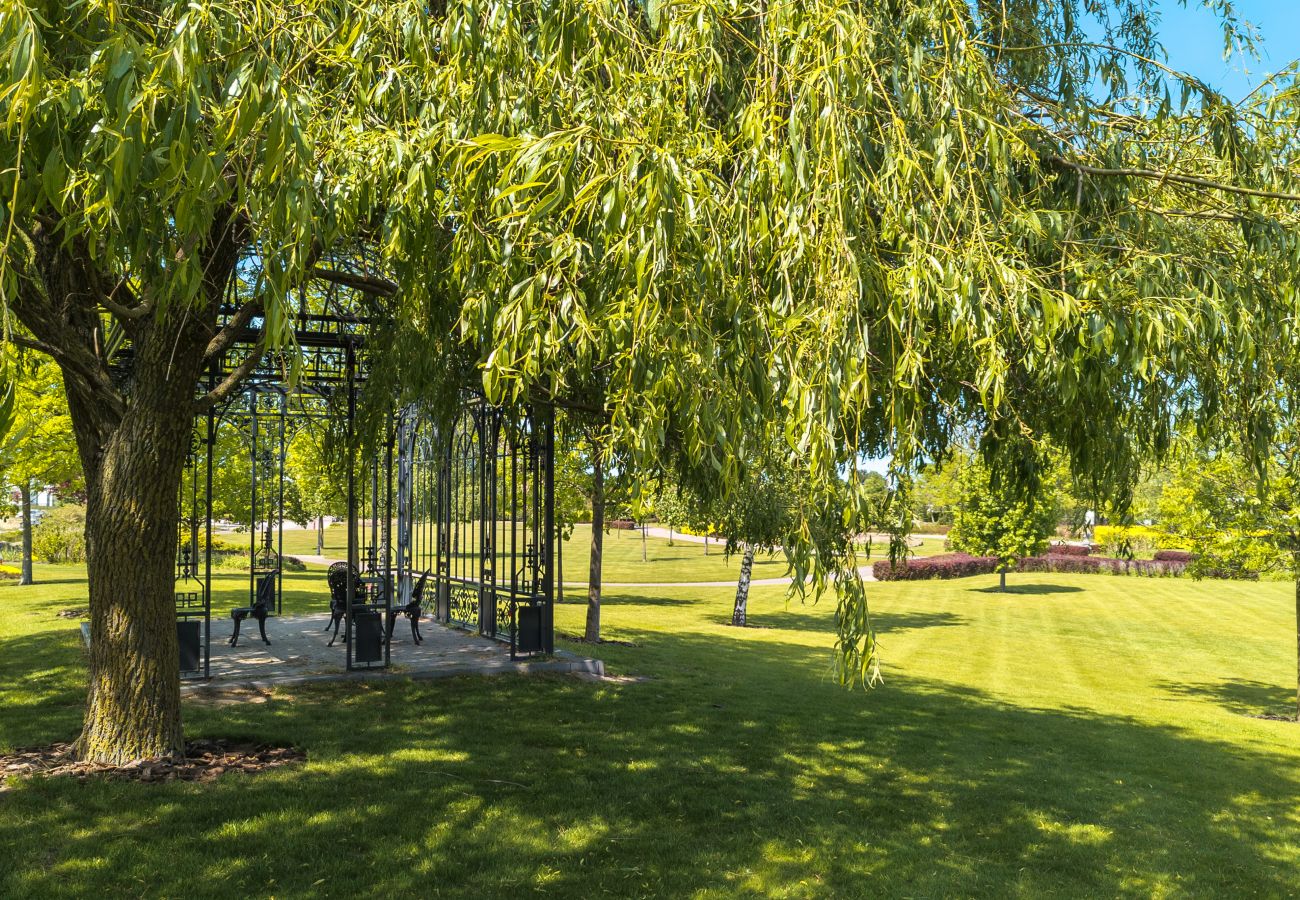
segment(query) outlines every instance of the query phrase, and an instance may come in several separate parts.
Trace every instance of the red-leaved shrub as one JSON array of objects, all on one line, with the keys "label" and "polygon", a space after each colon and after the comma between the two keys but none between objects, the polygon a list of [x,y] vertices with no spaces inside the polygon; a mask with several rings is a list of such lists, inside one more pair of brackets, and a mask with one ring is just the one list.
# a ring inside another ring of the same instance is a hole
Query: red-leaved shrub
[{"label": "red-leaved shrub", "polygon": [[1063,543],[1057,543],[1051,545],[1048,550],[1048,555],[1057,556],[1063,556],[1086,557],[1091,553],[1091,546]]},{"label": "red-leaved shrub", "polygon": [[964,553],[952,553],[925,558],[913,559],[895,565],[888,560],[876,562],[872,569],[876,581],[940,579],[952,579],[995,572],[998,561],[996,557],[974,557]]},{"label": "red-leaved shrub", "polygon": [[1154,559],[1157,561],[1190,563],[1193,559],[1195,555],[1189,551],[1183,550],[1159,550],[1154,553]]}]

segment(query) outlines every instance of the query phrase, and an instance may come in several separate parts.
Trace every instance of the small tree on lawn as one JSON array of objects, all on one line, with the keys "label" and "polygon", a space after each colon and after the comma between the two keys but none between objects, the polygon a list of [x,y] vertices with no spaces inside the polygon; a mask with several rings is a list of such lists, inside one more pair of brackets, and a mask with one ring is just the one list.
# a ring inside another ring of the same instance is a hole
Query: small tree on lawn
[{"label": "small tree on lawn", "polygon": [[999,489],[1000,485],[986,466],[976,461],[963,462],[958,476],[960,486],[959,499],[949,540],[951,548],[977,556],[994,556],[998,557],[999,590],[1006,591],[1006,574],[1020,559],[1040,553],[1045,549],[1056,522],[1056,504],[1040,494],[1019,498]]},{"label": "small tree on lawn", "polygon": [[44,486],[79,479],[81,471],[59,368],[49,357],[28,353],[10,363],[15,385],[13,425],[0,443],[0,472],[8,483],[17,487],[20,495],[21,535],[22,548],[20,585],[33,585],[33,528],[32,501],[34,491]]},{"label": "small tree on lawn", "polygon": [[[304,520],[301,525],[314,520],[317,526],[316,555],[324,555],[324,517],[345,515],[346,482],[338,464],[327,451],[326,435],[319,429],[305,428],[295,434],[288,447],[286,457],[286,507],[294,507]],[[293,485],[296,503],[289,503],[289,483]]]}]

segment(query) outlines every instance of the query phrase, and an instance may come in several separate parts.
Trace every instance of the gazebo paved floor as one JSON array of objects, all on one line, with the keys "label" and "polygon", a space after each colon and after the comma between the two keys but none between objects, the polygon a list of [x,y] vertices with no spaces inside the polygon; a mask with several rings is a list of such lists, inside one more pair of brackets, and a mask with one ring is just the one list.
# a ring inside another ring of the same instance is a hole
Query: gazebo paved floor
[{"label": "gazebo paved floor", "polygon": [[324,630],[329,619],[328,613],[270,618],[266,624],[270,647],[261,641],[256,622],[248,619],[243,623],[238,647],[227,645],[234,623],[213,616],[211,640],[211,681],[183,681],[183,690],[190,692],[237,688],[264,688],[336,679],[402,677],[431,678],[470,674],[479,675],[507,673],[568,672],[604,675],[603,664],[599,659],[585,658],[562,650],[549,657],[509,659],[509,645],[426,619],[421,622],[422,645],[412,643],[409,623],[399,616],[393,632],[390,668],[346,672],[342,627],[334,647],[328,646],[333,630]]}]

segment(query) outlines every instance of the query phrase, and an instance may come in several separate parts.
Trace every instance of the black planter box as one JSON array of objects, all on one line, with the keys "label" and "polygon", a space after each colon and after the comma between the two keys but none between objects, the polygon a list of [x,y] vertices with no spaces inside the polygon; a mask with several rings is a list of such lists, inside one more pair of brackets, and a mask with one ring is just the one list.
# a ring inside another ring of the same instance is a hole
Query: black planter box
[{"label": "black planter box", "polygon": [[178,621],[176,625],[179,650],[179,671],[184,672],[195,672],[201,670],[201,651],[202,621]]},{"label": "black planter box", "polygon": [[383,661],[383,643],[384,631],[381,617],[378,611],[354,612],[354,661],[358,663],[370,663]]}]

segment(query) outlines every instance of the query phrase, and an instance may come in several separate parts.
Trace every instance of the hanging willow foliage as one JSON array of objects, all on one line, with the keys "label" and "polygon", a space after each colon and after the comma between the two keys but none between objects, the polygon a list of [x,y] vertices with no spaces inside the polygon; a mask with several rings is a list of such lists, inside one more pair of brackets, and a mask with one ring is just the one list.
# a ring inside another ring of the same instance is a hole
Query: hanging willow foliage
[{"label": "hanging willow foliage", "polygon": [[[1213,415],[1216,400],[1200,364],[1218,354],[1249,354],[1258,329],[1291,315],[1294,298],[1256,288],[1251,267],[1291,274],[1297,265],[1296,85],[1284,78],[1240,107],[1160,66],[1152,0],[980,0],[665,0],[188,2],[0,2],[2,296],[21,321],[43,288],[41,237],[54,234],[99,291],[87,293],[98,315],[133,323],[201,304],[213,241],[233,230],[262,262],[254,292],[273,347],[292,341],[285,301],[339,247],[379,249],[386,270],[366,279],[390,331],[383,377],[409,395],[443,392],[470,372],[494,400],[545,396],[606,415],[610,442],[633,466],[703,468],[720,494],[737,484],[747,448],[779,435],[804,467],[808,521],[838,502],[846,529],[860,521],[862,498],[844,503],[841,476],[860,456],[890,454],[899,475],[945,453],[954,432],[976,422],[986,454],[1012,486],[1032,485],[1049,441],[1103,494],[1124,495],[1143,456],[1163,450],[1177,414]],[[872,675],[875,649],[852,548],[817,547],[810,527],[790,551],[796,574],[839,593],[840,671],[847,680]],[[97,391],[96,354],[33,341]],[[1216,3],[1227,37],[1246,34],[1225,3]]]}]

